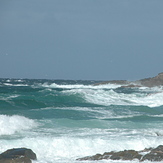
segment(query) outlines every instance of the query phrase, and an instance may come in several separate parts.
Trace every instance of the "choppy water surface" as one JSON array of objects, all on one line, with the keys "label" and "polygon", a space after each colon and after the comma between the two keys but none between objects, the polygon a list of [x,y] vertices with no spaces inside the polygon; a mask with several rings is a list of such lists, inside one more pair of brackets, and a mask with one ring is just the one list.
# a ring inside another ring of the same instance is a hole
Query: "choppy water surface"
[{"label": "choppy water surface", "polygon": [[[118,151],[128,149],[132,149],[139,150],[150,147],[155,147],[163,143],[163,91],[162,87],[146,88],[147,87],[135,88],[121,88],[121,85],[108,84],[104,85],[93,85],[96,81],[80,81],[52,80],[31,80],[1,79],[0,82],[0,153],[10,148],[23,147],[31,148],[36,153],[38,158],[37,163],[52,163],[56,162],[60,163],[64,162],[69,163],[76,163],[81,161],[76,161],[77,158],[111,151]],[[123,162],[125,161],[115,161],[107,160],[107,162]],[[96,162],[106,162],[105,160]]]}]

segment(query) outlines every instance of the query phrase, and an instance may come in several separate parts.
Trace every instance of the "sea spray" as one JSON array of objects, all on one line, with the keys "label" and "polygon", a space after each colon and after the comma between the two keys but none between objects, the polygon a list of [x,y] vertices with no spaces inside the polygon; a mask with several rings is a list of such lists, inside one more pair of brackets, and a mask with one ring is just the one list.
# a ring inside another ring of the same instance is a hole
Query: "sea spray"
[{"label": "sea spray", "polygon": [[6,115],[0,115],[0,136],[7,135],[11,135],[17,133],[18,133],[24,130],[28,130],[36,127],[37,125],[38,124],[34,122],[34,120],[21,116],[17,115],[10,116]]}]

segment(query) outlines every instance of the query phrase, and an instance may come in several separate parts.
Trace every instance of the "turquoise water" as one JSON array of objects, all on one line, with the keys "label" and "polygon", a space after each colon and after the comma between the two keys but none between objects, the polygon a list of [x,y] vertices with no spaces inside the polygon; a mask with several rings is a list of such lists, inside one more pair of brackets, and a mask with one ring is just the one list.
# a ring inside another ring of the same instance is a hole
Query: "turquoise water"
[{"label": "turquoise water", "polygon": [[[139,150],[150,147],[155,147],[163,143],[163,91],[162,87],[146,88],[147,87],[135,88],[122,88],[121,85],[110,84],[102,85],[93,85],[98,81],[79,81],[53,80],[1,79],[0,82],[0,153],[10,148],[25,147],[30,148],[36,153],[38,158],[37,163],[60,163],[65,162],[80,163],[75,159],[99,153],[129,149]],[[116,161],[106,160],[109,162],[116,162]],[[96,161],[99,162],[106,162],[106,161]],[[121,163],[125,161],[117,161]]]}]

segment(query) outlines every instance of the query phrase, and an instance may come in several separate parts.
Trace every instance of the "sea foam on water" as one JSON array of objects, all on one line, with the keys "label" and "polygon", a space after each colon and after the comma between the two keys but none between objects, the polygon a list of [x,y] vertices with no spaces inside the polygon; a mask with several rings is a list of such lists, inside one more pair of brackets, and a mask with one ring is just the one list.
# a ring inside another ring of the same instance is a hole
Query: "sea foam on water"
[{"label": "sea foam on water", "polygon": [[[80,82],[74,81],[75,84],[70,83],[70,81],[56,81],[32,80],[9,80],[3,79],[1,80],[0,105],[0,152],[3,152],[8,149],[24,147],[32,149],[37,155],[38,160],[32,162],[37,163],[81,163],[81,161],[76,161],[77,158],[93,155],[98,153],[103,154],[104,152],[128,150],[130,149],[137,150],[143,150],[144,148],[155,147],[163,143],[163,123],[162,119],[163,111],[163,95],[161,87],[149,88],[144,87],[138,88],[122,88],[121,85],[108,84],[104,85],[100,85],[86,84],[87,81]],[[95,162],[124,163],[136,163],[139,161],[121,161],[103,160]],[[88,163],[94,163],[91,161],[85,161]],[[8,83],[7,85],[2,83]]]},{"label": "sea foam on water", "polygon": [[5,135],[11,135],[17,132],[19,132],[23,130],[28,130],[32,128],[37,126],[36,122],[34,120],[27,118],[23,116],[15,115],[11,116],[5,115],[0,115],[0,136]]}]

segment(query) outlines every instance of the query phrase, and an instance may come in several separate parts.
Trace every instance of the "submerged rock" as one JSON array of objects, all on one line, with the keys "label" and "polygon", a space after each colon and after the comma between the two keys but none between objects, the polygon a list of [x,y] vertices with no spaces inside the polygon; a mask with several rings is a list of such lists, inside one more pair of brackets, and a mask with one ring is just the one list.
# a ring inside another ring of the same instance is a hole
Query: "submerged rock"
[{"label": "submerged rock", "polygon": [[31,149],[23,148],[12,148],[14,149],[10,149],[0,154],[0,163],[32,163],[31,159],[32,160],[36,160],[37,159],[36,155]]},{"label": "submerged rock", "polygon": [[98,154],[91,156],[89,156],[77,159],[77,160],[81,161],[86,160],[101,160],[105,159],[116,160],[129,160],[129,161],[137,159],[137,160],[142,161],[148,160],[149,161],[163,161],[163,145],[161,145],[156,148],[151,148],[145,149],[141,151],[130,150],[126,150],[117,152],[112,151],[110,152],[106,152],[103,154]]}]

